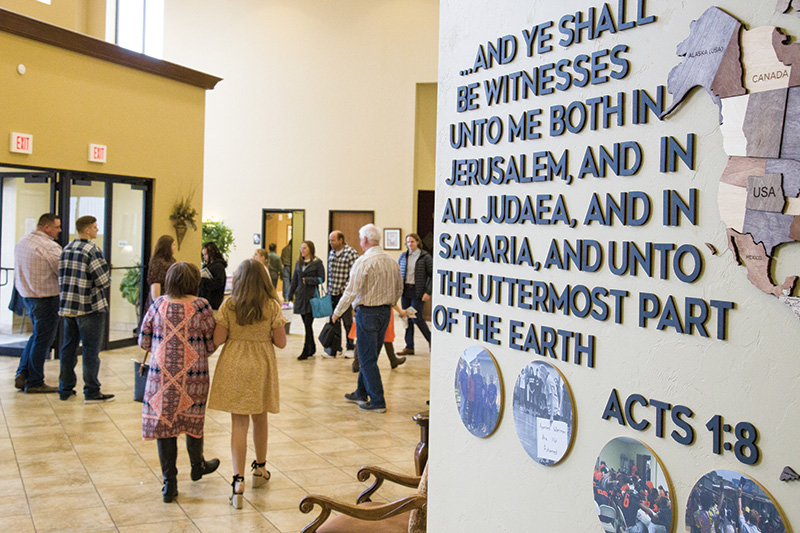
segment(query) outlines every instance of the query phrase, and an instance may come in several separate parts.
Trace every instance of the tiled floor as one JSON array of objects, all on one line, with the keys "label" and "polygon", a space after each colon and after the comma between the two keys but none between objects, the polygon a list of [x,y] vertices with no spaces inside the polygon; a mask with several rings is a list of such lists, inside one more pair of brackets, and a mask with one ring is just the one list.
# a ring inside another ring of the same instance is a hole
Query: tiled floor
[{"label": "tiled floor", "polygon": [[[389,409],[384,414],[363,412],[342,397],[355,388],[356,375],[350,369],[351,360],[314,358],[301,362],[295,360],[302,348],[302,335],[290,335],[287,348],[278,352],[282,413],[270,416],[268,466],[273,478],[264,488],[251,489],[248,475],[244,509],[236,511],[228,503],[232,471],[230,456],[230,416],[226,413],[208,410],[205,427],[205,456],[221,458],[220,470],[194,483],[189,478],[189,462],[181,441],[179,459],[179,495],[175,504],[161,503],[161,476],[155,441],[141,440],[141,404],[132,401],[133,357],[141,357],[141,350],[134,347],[102,353],[101,378],[103,391],[116,394],[117,402],[98,405],[84,405],[80,395],[64,403],[55,395],[26,395],[12,387],[18,359],[0,356],[0,531],[36,531],[205,532],[232,531],[297,532],[316,515],[302,515],[297,506],[306,493],[323,494],[354,503],[356,495],[366,486],[354,478],[359,466],[373,463],[398,472],[414,473],[413,450],[419,440],[419,430],[410,417],[427,409],[430,358],[423,338],[417,341],[426,353],[408,357],[406,364],[392,371],[384,354],[379,361]],[[392,499],[410,494],[411,490],[394,488],[387,484],[375,499]],[[57,384],[58,361],[46,362],[46,381]],[[213,370],[219,352],[210,361]]]}]

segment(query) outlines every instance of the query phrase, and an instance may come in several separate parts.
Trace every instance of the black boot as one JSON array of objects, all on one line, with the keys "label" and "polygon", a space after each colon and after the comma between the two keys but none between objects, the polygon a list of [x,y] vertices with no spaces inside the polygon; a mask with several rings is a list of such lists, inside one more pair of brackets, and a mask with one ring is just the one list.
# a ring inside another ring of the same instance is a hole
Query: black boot
[{"label": "black boot", "polygon": [[162,471],[163,483],[164,483],[162,492],[163,496],[163,502],[168,503],[172,502],[178,494],[176,460],[177,462],[177,438],[157,439],[158,452]]},{"label": "black boot", "polygon": [[215,458],[208,461],[204,461],[203,450],[203,438],[195,438],[186,434],[186,446],[190,458],[191,468],[191,477],[192,481],[196,481],[200,479],[205,475],[214,472],[218,467],[220,463],[219,459]]},{"label": "black boot", "polygon": [[397,357],[394,350],[393,344],[388,342],[384,342],[383,346],[385,350],[390,361],[391,368],[394,369],[399,366],[406,362],[406,357],[404,356]]}]

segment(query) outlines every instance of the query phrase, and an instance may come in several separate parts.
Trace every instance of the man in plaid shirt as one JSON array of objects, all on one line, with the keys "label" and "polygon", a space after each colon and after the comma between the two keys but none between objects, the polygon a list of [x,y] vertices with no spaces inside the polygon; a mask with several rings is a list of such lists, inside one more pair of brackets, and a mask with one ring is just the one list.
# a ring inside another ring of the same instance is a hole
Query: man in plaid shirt
[{"label": "man in plaid shirt", "polygon": [[32,323],[32,333],[21,356],[15,379],[15,387],[29,393],[47,393],[56,392],[58,388],[44,384],[44,364],[57,333],[59,300],[59,288],[57,274],[61,248],[54,240],[61,231],[61,223],[58,217],[48,212],[39,218],[36,230],[20,239],[14,250],[15,265],[14,284],[17,291],[22,298],[27,313]]},{"label": "man in plaid shirt", "polygon": [[[348,283],[352,266],[358,258],[358,253],[351,247],[345,243],[344,233],[335,229],[329,236],[329,242],[331,249],[328,256],[328,292],[331,296],[332,307],[335,309]],[[347,352],[344,357],[351,356],[354,349],[354,342],[348,336],[352,323],[352,311],[349,307],[342,317]],[[330,347],[330,355],[335,357],[337,352],[341,352],[341,333],[338,344]]]},{"label": "man in plaid shirt", "polygon": [[84,403],[96,403],[114,401],[114,395],[101,393],[98,375],[100,363],[99,352],[103,342],[106,316],[108,311],[107,291],[110,286],[110,270],[99,247],[90,241],[98,235],[97,219],[91,215],[76,219],[76,227],[79,237],[66,246],[61,255],[58,274],[60,289],[60,315],[64,317],[65,338],[60,349],[60,376],[59,395],[61,400],[66,400],[75,395],[77,354],[78,345],[82,342],[84,393]]}]

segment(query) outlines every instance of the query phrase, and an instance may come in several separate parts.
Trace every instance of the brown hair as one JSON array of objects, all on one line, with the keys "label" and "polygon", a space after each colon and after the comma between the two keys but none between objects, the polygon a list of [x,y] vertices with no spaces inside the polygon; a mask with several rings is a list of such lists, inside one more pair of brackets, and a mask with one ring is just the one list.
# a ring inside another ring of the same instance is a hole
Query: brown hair
[{"label": "brown hair", "polygon": [[269,258],[269,256],[268,251],[262,248],[256,250],[256,253],[260,256],[266,261],[264,262],[268,262]]},{"label": "brown hair", "polygon": [[157,240],[151,260],[158,258],[163,259],[165,262],[170,263],[175,261],[172,250],[172,245],[174,241],[174,238],[168,235],[163,235]]},{"label": "brown hair", "polygon": [[[310,254],[309,263],[316,259],[315,252],[315,247],[313,242],[309,240],[305,240],[300,244],[306,244],[309,249]],[[301,263],[305,262],[301,252],[297,262]]]},{"label": "brown hair", "polygon": [[234,273],[232,281],[233,287],[230,299],[235,311],[237,324],[243,326],[260,322],[266,319],[264,315],[265,310],[271,301],[279,303],[278,295],[268,276],[265,268],[259,263],[252,259],[247,259],[241,263]]},{"label": "brown hair", "polygon": [[85,228],[91,225],[97,221],[95,217],[90,215],[86,215],[81,217],[76,220],[75,225],[77,233],[82,233]]},{"label": "brown hair", "polygon": [[59,218],[58,216],[52,213],[45,213],[40,216],[37,223],[37,227],[41,227],[49,225],[53,225]]},{"label": "brown hair", "polygon": [[198,267],[194,264],[181,261],[171,265],[167,271],[165,279],[165,294],[173,298],[179,298],[189,295],[197,295],[200,282],[200,272]]},{"label": "brown hair", "polygon": [[406,238],[411,237],[419,244],[421,243],[421,239],[418,234],[412,233],[408,233],[406,236]]}]

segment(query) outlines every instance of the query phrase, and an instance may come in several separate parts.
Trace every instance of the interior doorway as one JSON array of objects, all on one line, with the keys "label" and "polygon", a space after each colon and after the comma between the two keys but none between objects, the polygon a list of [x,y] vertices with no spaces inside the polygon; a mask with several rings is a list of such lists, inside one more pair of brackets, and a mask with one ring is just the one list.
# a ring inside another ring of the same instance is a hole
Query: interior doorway
[{"label": "interior doorway", "polygon": [[109,293],[109,312],[103,350],[136,344],[139,323],[145,301],[146,279],[145,267],[150,257],[150,224],[152,204],[152,179],[46,169],[35,169],[4,167],[0,165],[0,203],[2,210],[0,227],[0,355],[20,355],[30,334],[30,322],[17,306],[13,311],[8,308],[14,293],[14,247],[19,239],[36,228],[36,222],[42,213],[53,212],[60,217],[63,229],[56,242],[63,246],[76,237],[75,220],[85,214],[97,217],[99,232],[95,242],[102,250],[111,270],[111,287]]},{"label": "interior doorway", "polygon": [[289,252],[289,281],[282,275],[281,284],[276,289],[285,296],[288,292],[288,285],[290,281],[296,259],[299,255],[300,246],[305,238],[305,209],[262,209],[262,229],[261,242],[263,248],[268,249],[270,244],[276,244],[276,250],[278,254],[283,256],[285,252]]},{"label": "interior doorway", "polygon": [[[329,211],[329,224],[328,233],[337,230],[341,231],[344,235],[345,239],[345,243],[355,249],[360,255],[362,251],[359,244],[360,240],[359,235],[360,228],[367,224],[374,224],[374,211]],[[330,250],[329,243],[327,249]]]}]

